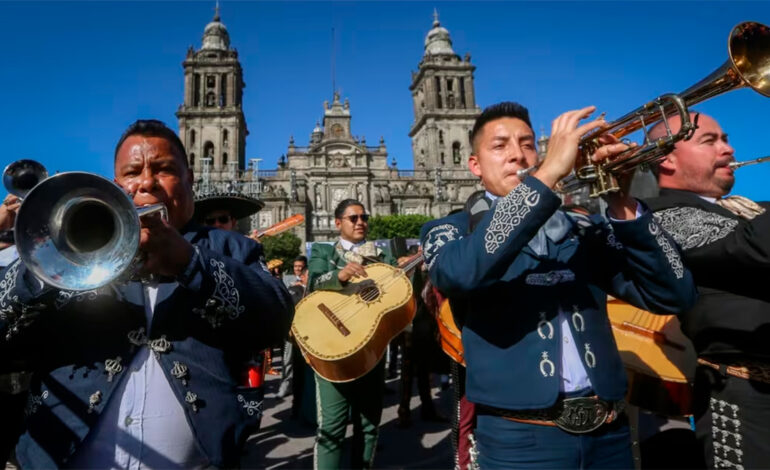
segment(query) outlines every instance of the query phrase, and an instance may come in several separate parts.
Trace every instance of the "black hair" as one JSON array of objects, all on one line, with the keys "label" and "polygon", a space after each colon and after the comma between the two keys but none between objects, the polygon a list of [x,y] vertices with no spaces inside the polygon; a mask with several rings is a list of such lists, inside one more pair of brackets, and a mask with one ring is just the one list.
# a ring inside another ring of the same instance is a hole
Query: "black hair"
[{"label": "black hair", "polygon": [[341,219],[346,209],[350,206],[359,206],[363,208],[365,207],[361,202],[356,199],[343,199],[337,206],[334,212],[335,219]]},{"label": "black hair", "polygon": [[294,262],[300,261],[304,263],[306,267],[308,265],[308,261],[307,257],[303,255],[298,255],[294,260]]},{"label": "black hair", "polygon": [[187,154],[183,145],[177,134],[164,123],[161,121],[153,119],[146,119],[142,120],[138,120],[129,126],[121,136],[115,148],[114,160],[116,160],[120,148],[126,139],[131,136],[136,135],[151,137],[158,137],[166,139],[176,150],[183,161],[186,169],[188,166]]},{"label": "black hair", "polygon": [[506,117],[519,119],[525,122],[531,129],[532,127],[527,108],[515,102],[505,101],[486,107],[477,118],[472,129],[470,137],[470,143],[475,154],[476,148],[475,142],[478,135],[486,124],[495,120]]}]

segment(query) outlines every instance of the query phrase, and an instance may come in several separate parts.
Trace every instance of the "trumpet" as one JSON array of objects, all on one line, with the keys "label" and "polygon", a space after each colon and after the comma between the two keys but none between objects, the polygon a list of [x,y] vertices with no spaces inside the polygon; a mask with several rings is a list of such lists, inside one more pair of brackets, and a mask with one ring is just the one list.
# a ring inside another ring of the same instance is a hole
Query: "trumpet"
[{"label": "trumpet", "polygon": [[[573,173],[560,182],[559,191],[568,192],[586,184],[591,186],[590,195],[594,197],[618,190],[617,176],[633,170],[639,166],[655,164],[666,156],[677,142],[691,138],[697,127],[690,120],[689,107],[726,92],[745,87],[749,87],[764,96],[770,97],[770,27],[754,22],[743,22],[733,27],[728,38],[728,59],[724,64],[699,82],[678,94],[664,94],[601,128],[589,133],[581,139],[579,156]],[[597,164],[591,163],[590,156],[600,146],[599,137],[610,134],[621,141],[623,137],[641,129],[645,135],[643,144],[620,153],[612,160]],[[660,121],[665,127],[667,134],[656,139],[649,138],[648,129]],[[668,122],[669,116],[678,116],[681,124],[678,132],[672,132]],[[532,172],[529,168],[521,172]]]},{"label": "trumpet", "polygon": [[21,160],[8,165],[3,174],[3,181],[8,191],[23,199],[17,214],[14,227],[18,256],[31,273],[45,283],[64,290],[81,291],[96,289],[124,276],[133,274],[138,266],[138,254],[140,234],[140,217],[158,213],[167,220],[167,210],[164,204],[160,203],[139,208],[135,207],[132,199],[120,186],[101,176],[85,172],[67,172],[48,177],[44,167],[39,163],[29,160]]}]

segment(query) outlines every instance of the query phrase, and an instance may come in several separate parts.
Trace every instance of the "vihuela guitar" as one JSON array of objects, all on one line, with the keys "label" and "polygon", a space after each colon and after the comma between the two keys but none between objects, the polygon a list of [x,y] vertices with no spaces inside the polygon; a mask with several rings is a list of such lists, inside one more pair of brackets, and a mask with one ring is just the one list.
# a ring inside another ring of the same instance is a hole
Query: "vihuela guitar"
[{"label": "vihuela guitar", "polygon": [[411,283],[406,274],[422,262],[422,253],[409,258],[397,268],[383,263],[377,263],[365,266],[367,277],[353,278],[341,291],[316,291],[301,300],[296,306],[291,331],[307,362],[320,376],[332,382],[348,382],[364,375],[372,369],[382,357],[389,342],[412,322],[416,312],[416,304]]},{"label": "vihuela guitar", "polygon": [[692,395],[691,387],[696,363],[696,354],[689,339],[681,332],[679,322],[674,315],[657,315],[635,307],[617,299],[609,297],[607,305],[608,314],[617,346],[625,366],[629,381],[627,401],[635,406],[666,415],[688,415],[692,413],[691,405]]},{"label": "vihuela guitar", "polygon": [[447,355],[456,362],[465,366],[464,351],[462,340],[461,332],[455,322],[448,299],[445,299],[442,303],[436,314],[436,320],[438,328],[440,346]]}]

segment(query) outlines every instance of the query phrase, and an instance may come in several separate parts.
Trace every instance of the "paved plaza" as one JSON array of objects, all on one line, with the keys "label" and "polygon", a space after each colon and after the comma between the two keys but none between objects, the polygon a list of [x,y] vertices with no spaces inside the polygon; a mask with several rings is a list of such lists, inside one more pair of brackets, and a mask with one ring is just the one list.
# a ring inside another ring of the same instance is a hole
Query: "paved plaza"
[{"label": "paved plaza", "polygon": [[[398,388],[399,379],[391,379],[385,384],[394,393],[385,393],[385,402],[375,462],[375,468],[389,468],[452,469],[453,463],[449,423],[424,422],[420,418],[420,402],[414,385],[411,401],[412,426],[403,430],[397,427]],[[245,448],[242,463],[243,468],[291,469],[312,468],[313,460],[313,447],[315,432],[313,426],[291,418],[291,394],[282,400],[275,396],[279,381],[276,376],[268,376],[264,415],[260,431],[251,436]],[[445,416],[450,416],[452,388],[442,390],[435,386],[432,391],[437,409]],[[352,426],[348,425],[345,456],[348,456]]]}]

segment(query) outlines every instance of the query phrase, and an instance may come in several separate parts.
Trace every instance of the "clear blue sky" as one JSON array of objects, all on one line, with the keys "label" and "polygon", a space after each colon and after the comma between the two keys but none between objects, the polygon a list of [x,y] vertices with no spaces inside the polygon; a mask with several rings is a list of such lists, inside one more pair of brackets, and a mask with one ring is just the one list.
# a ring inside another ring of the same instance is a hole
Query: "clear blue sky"
[{"label": "clear blue sky", "polygon": [[[351,103],[353,134],[365,136],[371,145],[382,135],[401,169],[412,168],[411,144],[407,134],[413,119],[409,82],[422,56],[424,36],[431,27],[433,7],[438,8],[442,25],[450,31],[457,54],[472,53],[477,101],[481,107],[502,100],[516,100],[530,107],[534,128],[549,131],[551,121],[562,111],[594,103],[612,119],[665,92],[679,92],[715,69],[726,60],[726,38],[733,25],[748,20],[770,24],[770,3],[764,2],[510,2],[221,2],[221,17],[240,56],[245,78],[244,108],[250,134],[246,146],[247,158],[264,158],[262,169],[274,168],[291,135],[304,146],[316,120],[322,117],[322,102],[331,97],[331,28],[337,30],[337,87]],[[40,160],[52,171],[85,170],[111,176],[113,147],[122,130],[137,118],[157,117],[177,129],[174,113],[183,99],[183,61],[188,45],[199,47],[203,29],[213,16],[214,2],[0,2],[0,91],[0,136],[5,164],[22,157]],[[697,108],[715,116],[729,135],[740,161],[770,154],[767,130],[770,101],[751,91],[741,89],[710,100]],[[769,199],[770,163],[739,170],[735,192],[758,199]]]}]

